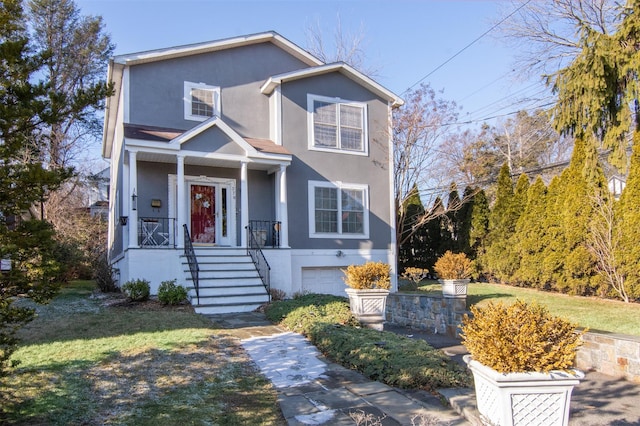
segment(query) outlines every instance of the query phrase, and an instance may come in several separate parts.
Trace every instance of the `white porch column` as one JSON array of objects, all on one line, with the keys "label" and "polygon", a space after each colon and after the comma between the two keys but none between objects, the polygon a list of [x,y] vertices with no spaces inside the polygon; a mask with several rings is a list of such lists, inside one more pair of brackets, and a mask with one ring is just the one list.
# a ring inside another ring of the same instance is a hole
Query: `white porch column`
[{"label": "white porch column", "polygon": [[129,151],[129,187],[128,191],[123,191],[124,204],[129,206],[129,217],[128,221],[129,229],[129,248],[138,248],[138,223],[137,200],[134,205],[132,197],[134,193],[137,194],[137,151]]},{"label": "white porch column", "polygon": [[240,213],[241,221],[241,247],[247,247],[247,228],[249,224],[249,212],[248,189],[248,167],[247,162],[242,161],[241,164],[241,184],[240,188],[241,196],[241,209]]},{"label": "white porch column", "polygon": [[176,198],[177,204],[176,209],[177,247],[181,249],[184,248],[185,241],[184,240],[184,233],[183,226],[186,222],[187,218],[186,190],[185,185],[184,162],[184,155],[176,155],[177,163],[177,167],[176,186],[177,184]]},{"label": "white porch column", "polygon": [[286,165],[280,165],[279,169],[276,173],[276,207],[276,219],[281,222],[280,233],[280,243],[281,247],[287,248],[289,247],[288,236],[288,221],[287,198],[287,190],[286,169]]}]

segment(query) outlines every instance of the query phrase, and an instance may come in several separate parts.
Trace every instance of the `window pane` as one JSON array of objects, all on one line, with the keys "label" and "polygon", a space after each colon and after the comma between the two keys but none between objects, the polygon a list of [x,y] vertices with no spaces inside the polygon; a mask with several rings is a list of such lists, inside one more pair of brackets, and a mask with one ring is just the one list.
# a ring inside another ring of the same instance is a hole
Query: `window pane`
[{"label": "window pane", "polygon": [[337,188],[332,188],[316,187],[314,192],[315,204],[315,231],[319,233],[336,233],[338,229],[337,225],[338,207]]},{"label": "window pane", "polygon": [[314,124],[314,145],[322,147],[337,147],[337,126],[331,126],[318,124]]},{"label": "window pane", "polygon": [[315,216],[315,231],[318,233],[337,233],[337,217],[336,212],[322,211],[316,211]]},{"label": "window pane", "polygon": [[332,103],[325,102],[319,101],[314,101],[314,122],[319,123],[337,125],[336,114],[336,104]]},{"label": "window pane", "polygon": [[348,190],[344,189],[341,197],[342,205],[342,233],[352,233],[359,234],[363,233],[364,225],[364,210],[363,199],[364,195],[362,190]]},{"label": "window pane", "polygon": [[204,89],[192,89],[191,93],[192,99],[191,103],[192,107],[192,115],[211,117],[213,116],[213,91]]},{"label": "window pane", "polygon": [[340,120],[341,126],[345,126],[360,129],[362,129],[362,108],[348,105],[341,105],[340,110]]},{"label": "window pane", "polygon": [[344,128],[341,128],[341,148],[347,150],[363,151],[362,134],[360,130]]},{"label": "window pane", "polygon": [[337,127],[336,104],[318,101],[314,101],[314,145],[322,147],[337,147]]}]

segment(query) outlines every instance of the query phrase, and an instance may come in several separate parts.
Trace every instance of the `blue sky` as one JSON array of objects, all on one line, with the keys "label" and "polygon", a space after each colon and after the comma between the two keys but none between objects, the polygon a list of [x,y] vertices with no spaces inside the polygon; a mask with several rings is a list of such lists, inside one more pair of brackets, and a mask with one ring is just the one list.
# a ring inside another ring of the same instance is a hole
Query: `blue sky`
[{"label": "blue sky", "polygon": [[331,40],[339,16],[344,33],[358,33],[361,27],[365,37],[365,49],[370,63],[380,70],[376,80],[399,95],[432,72],[424,81],[437,90],[444,90],[440,97],[454,101],[463,108],[460,121],[470,120],[476,124],[492,117],[505,115],[530,104],[516,104],[519,98],[534,95],[542,86],[536,81],[517,81],[523,73],[513,69],[513,53],[494,37],[486,36],[459,53],[463,49],[492,27],[500,6],[509,10],[514,7],[507,1],[360,0],[338,1],[304,0],[270,1],[226,1],[212,0],[190,1],[166,0],[75,0],[83,14],[101,15],[116,47],[116,55],[274,30],[304,48],[307,43],[305,29],[319,22],[327,40]]}]

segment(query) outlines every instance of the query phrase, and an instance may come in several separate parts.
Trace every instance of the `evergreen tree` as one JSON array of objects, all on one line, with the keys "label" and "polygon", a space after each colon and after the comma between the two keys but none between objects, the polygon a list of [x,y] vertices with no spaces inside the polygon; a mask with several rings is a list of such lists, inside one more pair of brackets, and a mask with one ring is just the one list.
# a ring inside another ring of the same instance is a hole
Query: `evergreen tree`
[{"label": "evergreen tree", "polygon": [[545,214],[543,218],[542,228],[546,231],[540,237],[541,243],[543,250],[541,255],[543,260],[540,266],[540,281],[545,285],[544,289],[556,289],[555,283],[558,281],[564,261],[563,257],[565,244],[564,239],[561,202],[563,198],[563,182],[559,176],[555,176],[549,184],[547,191]]},{"label": "evergreen tree", "polygon": [[445,252],[450,245],[449,237],[450,235],[445,225],[446,221],[442,219],[445,217],[445,209],[441,197],[436,197],[434,204],[431,208],[428,213],[433,219],[427,222],[420,228],[419,237],[424,251],[422,252],[424,261],[423,267],[428,269],[432,274],[433,270],[433,266],[438,258]]},{"label": "evergreen tree", "polygon": [[460,225],[459,218],[459,210],[462,204],[457,188],[457,184],[453,183],[450,186],[450,190],[448,198],[447,211],[443,221],[443,230],[445,239],[448,244],[447,250],[450,250],[456,253],[460,252],[459,229]]},{"label": "evergreen tree", "polygon": [[14,305],[16,298],[29,297],[38,302],[47,301],[56,291],[55,279],[59,266],[54,259],[53,231],[49,223],[39,220],[19,221],[21,214],[35,203],[43,203],[48,190],[54,190],[72,174],[70,169],[43,166],[37,154],[49,135],[44,129],[60,119],[60,111],[51,104],[52,86],[43,82],[36,82],[45,60],[45,55],[34,54],[29,48],[21,0],[7,0],[0,3],[0,100],[0,184],[0,258],[11,261],[12,269],[0,275],[0,375],[5,374],[9,356],[15,349],[17,342],[15,335],[18,328],[33,318],[34,310]]},{"label": "evergreen tree", "polygon": [[517,219],[513,214],[517,211],[514,208],[514,202],[515,195],[510,170],[506,162],[502,167],[498,176],[495,202],[489,217],[489,232],[487,238],[486,252],[482,261],[488,273],[501,282],[506,282],[513,274],[514,268],[510,261],[506,255],[512,251],[510,239],[514,232]]},{"label": "evergreen tree", "polygon": [[[562,186],[562,196],[557,200],[558,212],[561,218],[562,240],[563,246],[559,248],[563,261],[563,265],[557,279],[556,286],[558,290],[572,294],[591,295],[597,291],[597,273],[595,269],[595,259],[587,247],[587,238],[590,224],[593,219],[594,211],[594,194],[601,189],[604,178],[599,167],[592,167],[586,152],[591,149],[582,139],[576,139],[571,162],[568,168],[561,174],[560,179]],[[588,166],[590,170],[591,180],[586,176],[585,170]]]},{"label": "evergreen tree", "polygon": [[462,205],[459,210],[457,215],[458,227],[458,241],[457,251],[462,252],[470,256],[472,254],[470,242],[471,225],[473,208],[474,208],[475,199],[475,195],[478,191],[478,189],[468,185],[465,189],[462,200]]},{"label": "evergreen tree", "polygon": [[518,253],[520,260],[519,267],[515,274],[516,280],[525,286],[530,286],[538,288],[545,288],[547,284],[545,277],[539,272],[544,260],[544,253],[546,237],[545,223],[547,211],[547,188],[539,176],[528,189],[527,202],[524,211],[517,221],[514,245],[514,250]]},{"label": "evergreen tree", "polygon": [[489,221],[490,211],[488,199],[484,190],[478,190],[473,196],[470,224],[469,235],[470,257],[473,259],[481,259],[484,254],[484,247],[489,227]]},{"label": "evergreen tree", "polygon": [[[400,241],[404,241],[399,246],[399,260],[400,270],[410,266],[419,266],[420,260],[416,259],[416,252],[420,250],[421,242],[414,228],[418,226],[419,217],[424,216],[424,210],[417,186],[414,185],[410,195],[405,199],[403,208],[406,213],[403,218],[404,222],[402,226],[403,233]],[[417,255],[418,258],[421,256]]]},{"label": "evergreen tree", "polygon": [[640,132],[636,131],[634,135],[634,140],[629,173],[626,186],[615,209],[615,224],[618,229],[619,242],[614,252],[616,264],[624,278],[624,290],[630,299],[640,299],[640,201],[640,156]]}]

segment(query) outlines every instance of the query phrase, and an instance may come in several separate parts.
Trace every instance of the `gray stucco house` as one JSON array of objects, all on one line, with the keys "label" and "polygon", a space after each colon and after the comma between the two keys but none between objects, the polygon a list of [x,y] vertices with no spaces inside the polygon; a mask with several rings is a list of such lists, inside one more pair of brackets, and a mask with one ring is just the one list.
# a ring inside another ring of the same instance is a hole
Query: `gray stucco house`
[{"label": "gray stucco house", "polygon": [[375,259],[396,265],[395,222],[391,145],[391,110],[403,103],[402,99],[345,63],[326,64],[273,31],[223,40],[116,56],[110,62],[107,78],[115,84],[115,92],[107,101],[103,139],[103,157],[110,161],[108,250],[110,261],[117,270],[119,283],[138,278],[150,280],[153,295],[162,281],[174,279],[187,287],[199,286],[190,293],[198,311],[214,313],[250,310],[269,299],[263,281],[291,296],[297,292],[317,292],[345,295],[341,268]]}]

